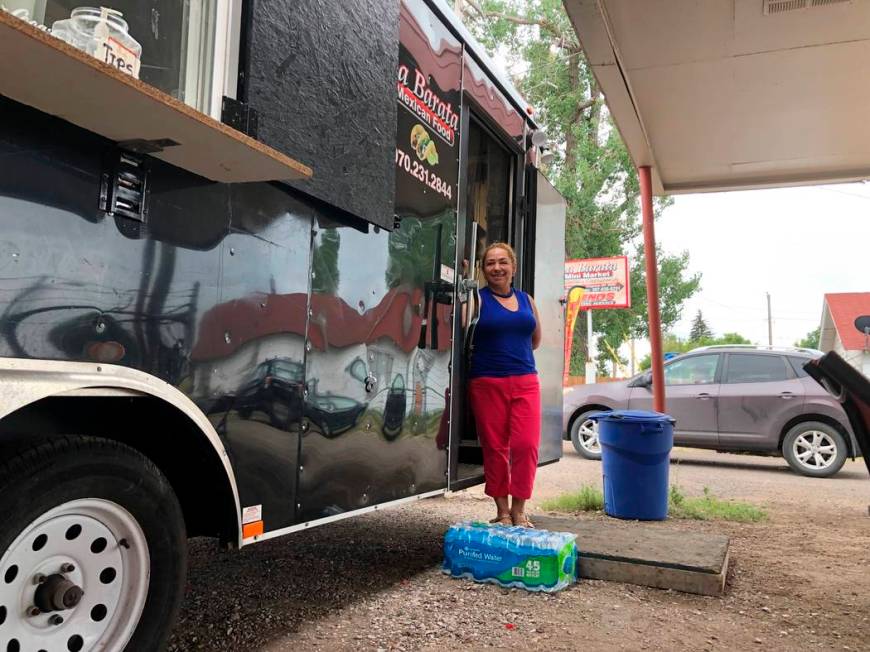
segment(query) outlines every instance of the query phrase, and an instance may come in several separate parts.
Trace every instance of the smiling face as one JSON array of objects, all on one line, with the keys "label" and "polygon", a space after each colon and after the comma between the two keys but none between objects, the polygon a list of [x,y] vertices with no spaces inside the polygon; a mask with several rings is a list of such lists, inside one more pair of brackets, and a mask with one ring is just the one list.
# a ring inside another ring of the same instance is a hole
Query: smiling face
[{"label": "smiling face", "polygon": [[501,247],[493,247],[487,251],[483,263],[483,274],[488,285],[493,288],[500,291],[507,291],[516,270],[511,257],[508,251]]}]

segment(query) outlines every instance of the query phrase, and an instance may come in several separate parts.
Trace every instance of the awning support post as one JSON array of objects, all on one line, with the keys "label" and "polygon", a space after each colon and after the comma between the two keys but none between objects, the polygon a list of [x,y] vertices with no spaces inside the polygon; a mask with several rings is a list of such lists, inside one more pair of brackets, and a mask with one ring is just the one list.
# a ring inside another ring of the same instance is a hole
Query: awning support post
[{"label": "awning support post", "polygon": [[665,412],[665,396],[664,373],[657,271],[657,259],[654,232],[654,222],[651,171],[650,166],[641,166],[638,171],[640,185],[646,273],[646,282],[648,309],[648,321],[651,349],[651,360],[653,400],[654,411]]}]

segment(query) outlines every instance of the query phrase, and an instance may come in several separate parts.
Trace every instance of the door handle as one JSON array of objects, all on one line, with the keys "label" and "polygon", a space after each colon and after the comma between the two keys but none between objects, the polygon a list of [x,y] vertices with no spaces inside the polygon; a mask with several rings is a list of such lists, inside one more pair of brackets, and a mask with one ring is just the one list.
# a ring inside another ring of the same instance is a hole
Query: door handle
[{"label": "door handle", "polygon": [[781,394],[780,392],[780,397],[784,399],[791,399],[795,397],[795,395],[791,392],[782,392]]},{"label": "door handle", "polygon": [[474,221],[471,226],[471,235],[470,252],[471,256],[467,273],[467,277],[460,280],[460,287],[468,296],[468,300],[466,304],[465,330],[464,337],[464,344],[467,350],[470,345],[469,339],[472,335],[472,325],[476,320],[479,315],[480,305],[479,284],[476,277],[476,268],[478,223]]},{"label": "door handle", "polygon": [[707,400],[711,398],[711,394],[704,392],[698,394],[696,398],[703,400]]}]

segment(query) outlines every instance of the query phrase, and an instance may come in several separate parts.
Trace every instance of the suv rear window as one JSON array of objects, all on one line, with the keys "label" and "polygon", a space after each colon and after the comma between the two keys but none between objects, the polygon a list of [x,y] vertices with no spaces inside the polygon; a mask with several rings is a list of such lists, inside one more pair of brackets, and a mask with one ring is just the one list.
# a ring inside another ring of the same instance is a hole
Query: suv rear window
[{"label": "suv rear window", "polygon": [[782,381],[788,379],[788,374],[783,357],[774,355],[730,354],[724,383],[748,383]]},{"label": "suv rear window", "polygon": [[790,357],[788,358],[792,365],[794,371],[799,378],[804,378],[809,376],[805,370],[803,369],[803,365],[808,362],[812,358],[794,357]]}]

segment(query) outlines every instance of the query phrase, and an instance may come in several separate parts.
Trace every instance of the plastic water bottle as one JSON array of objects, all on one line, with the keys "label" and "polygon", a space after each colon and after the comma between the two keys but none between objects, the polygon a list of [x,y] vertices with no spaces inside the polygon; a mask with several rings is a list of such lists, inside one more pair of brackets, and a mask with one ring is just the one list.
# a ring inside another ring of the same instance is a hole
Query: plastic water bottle
[{"label": "plastic water bottle", "polygon": [[479,522],[468,521],[451,526],[445,535],[444,543],[445,557],[442,570],[454,577],[467,577],[479,582],[493,583],[506,587],[518,587],[533,591],[557,592],[576,580],[576,535],[570,533],[554,532],[517,527],[497,526]]}]

